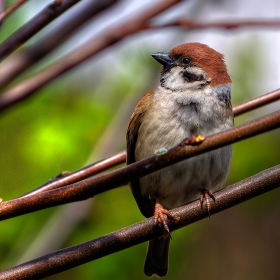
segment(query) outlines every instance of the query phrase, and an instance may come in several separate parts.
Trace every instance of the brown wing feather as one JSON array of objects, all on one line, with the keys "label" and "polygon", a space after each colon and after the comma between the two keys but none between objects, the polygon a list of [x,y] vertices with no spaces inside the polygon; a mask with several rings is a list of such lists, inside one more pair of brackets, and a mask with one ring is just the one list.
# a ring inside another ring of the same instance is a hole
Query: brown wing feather
[{"label": "brown wing feather", "polygon": [[[126,139],[127,141],[127,164],[135,163],[135,147],[136,147],[138,131],[147,108],[148,108],[151,101],[151,97],[154,91],[150,91],[139,101],[132,116],[128,127]],[[141,212],[145,217],[149,217],[153,216],[154,208],[152,203],[148,196],[143,196],[141,193],[139,180],[136,179],[130,182],[130,186],[134,197]]]}]

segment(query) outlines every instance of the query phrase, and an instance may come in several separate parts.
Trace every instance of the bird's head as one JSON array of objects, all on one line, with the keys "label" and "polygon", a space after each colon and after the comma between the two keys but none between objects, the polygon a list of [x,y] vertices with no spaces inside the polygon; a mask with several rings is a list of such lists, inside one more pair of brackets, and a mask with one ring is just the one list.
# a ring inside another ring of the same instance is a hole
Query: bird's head
[{"label": "bird's head", "polygon": [[153,58],[163,65],[160,82],[162,87],[176,91],[183,91],[187,89],[199,89],[206,85],[215,86],[231,84],[231,80],[226,67],[223,57],[223,55],[204,44],[198,43],[185,43],[175,47],[168,52],[160,52],[152,54]]}]

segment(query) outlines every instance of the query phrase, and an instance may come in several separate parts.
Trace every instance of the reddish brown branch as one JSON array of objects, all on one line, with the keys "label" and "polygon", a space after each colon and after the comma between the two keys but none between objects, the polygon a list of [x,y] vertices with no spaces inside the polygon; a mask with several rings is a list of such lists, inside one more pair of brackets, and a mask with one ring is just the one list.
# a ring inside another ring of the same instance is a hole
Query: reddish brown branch
[{"label": "reddish brown branch", "polygon": [[[0,0],[0,14],[2,14],[4,12],[5,8],[5,2],[7,1],[3,0]],[[2,22],[0,19],[0,27],[1,29]]]},{"label": "reddish brown branch", "polygon": [[56,3],[52,3],[45,8],[28,22],[14,33],[14,34],[1,44],[0,49],[0,61],[1,61],[33,36],[39,31],[52,21],[79,1],[80,0],[65,0],[62,5]]},{"label": "reddish brown branch", "polygon": [[278,100],[280,100],[280,89],[276,89],[278,90],[275,90],[266,94],[259,96],[248,101],[235,106],[233,108],[234,115],[235,117],[246,112],[253,110],[265,105],[269,104]]},{"label": "reddish brown branch", "polygon": [[[41,279],[64,271],[83,264],[144,242],[162,234],[164,229],[159,227],[155,228],[153,218],[150,218],[138,223],[111,233],[90,241],[47,254],[41,257],[0,272],[0,280]],[[215,193],[216,202],[211,204],[211,215],[215,214],[280,186],[280,165],[273,167]],[[170,229],[173,231],[193,223],[207,217],[208,213],[206,208],[201,209],[199,201],[198,200],[184,206],[169,211],[173,216],[177,216],[181,219],[175,224],[170,224]]]},{"label": "reddish brown branch", "polygon": [[[126,158],[126,151],[122,151],[112,156],[83,168],[62,178],[56,178],[33,190],[26,194],[27,195],[34,194],[43,191],[45,191],[65,186],[82,180],[89,177],[97,174],[115,166],[125,162]],[[279,89],[263,95],[250,100],[240,104],[233,107],[233,110],[235,117],[239,115],[268,104],[275,101],[280,99],[280,89]]]},{"label": "reddish brown branch", "polygon": [[[117,24],[115,23],[108,27],[107,29],[102,31],[87,43],[78,48],[43,71],[20,83],[3,93],[0,98],[0,109],[1,111],[30,96],[46,84],[83,62],[87,59],[98,53],[107,47],[115,44],[127,36],[142,30],[150,19],[172,6],[181,1],[182,0],[168,0],[164,1],[157,1],[150,5],[146,8],[129,18],[124,20]],[[7,75],[3,69],[3,72],[0,76],[2,77],[2,82],[5,83],[4,75]]]},{"label": "reddish brown branch", "polygon": [[[118,42],[127,36],[145,29],[173,27],[186,27],[194,29],[199,28],[225,28],[230,29],[248,26],[267,27],[280,27],[280,21],[243,21],[227,23],[228,22],[216,23],[197,23],[183,19],[168,24],[156,26],[149,25],[149,20],[166,9],[180,1],[181,0],[171,0],[151,5],[140,14],[132,17],[122,22],[115,26],[110,26],[107,30],[103,30],[100,35],[90,41],[67,56],[66,56],[42,72],[6,91],[0,101],[0,109],[5,109],[14,104],[28,97],[40,88],[97,53],[103,49]],[[38,52],[33,51],[41,49],[36,43],[32,48],[18,57],[16,56],[9,64],[9,61],[0,74],[1,78],[0,86],[4,86],[21,73],[26,70],[55,47],[55,45],[47,49],[42,50]],[[13,49],[13,47],[3,44],[4,52]],[[17,33],[21,36],[24,32],[21,31]],[[62,4],[57,6],[55,7],[62,7]],[[15,39],[17,43],[21,40]],[[0,59],[1,57],[1,46],[0,48]],[[37,55],[29,55],[34,53]]]},{"label": "reddish brown branch", "polygon": [[24,43],[41,30],[47,25],[55,19],[74,5],[78,3],[81,0],[64,0],[61,4],[57,5],[56,3],[51,3],[35,16],[28,22],[19,29],[10,37],[0,45],[0,62]]},{"label": "reddish brown branch", "polygon": [[173,22],[165,24],[159,25],[151,25],[147,26],[147,29],[156,29],[160,28],[177,27],[187,28],[192,30],[197,29],[215,28],[222,29],[234,29],[247,27],[264,28],[280,28],[280,20],[258,20],[242,21],[242,20],[227,22],[223,21],[217,22],[196,22],[185,19],[180,19]]},{"label": "reddish brown branch", "polygon": [[28,0],[18,0],[17,2],[13,4],[3,12],[0,15],[0,22],[6,17],[13,12],[21,5]]},{"label": "reddish brown branch", "polygon": [[[91,18],[119,1],[117,0],[107,0],[103,1],[93,0],[84,4],[83,9],[81,9],[70,18],[68,18],[62,22],[41,39],[28,48],[23,49],[10,58],[10,59],[3,63],[1,73],[0,87],[4,86],[20,74],[28,69],[29,67],[38,62],[54,49],[62,43],[82,25]],[[6,56],[14,50],[13,48],[18,47],[20,42],[22,43],[30,37],[27,36],[33,34],[34,24],[37,22],[34,19],[23,27],[10,38],[0,46],[0,60]],[[49,8],[45,8],[37,17],[40,19],[44,17]],[[67,8],[71,8],[65,4],[59,6],[62,11],[66,11]],[[58,16],[54,10],[53,13],[49,13],[49,14]],[[72,1],[74,5],[77,1]]]},{"label": "reddish brown branch", "polygon": [[279,127],[280,125],[280,111],[274,113],[242,125],[220,133],[210,136],[202,143],[198,146],[186,146],[184,141],[176,146],[170,148],[166,154],[159,155],[150,157],[114,171],[78,182],[68,186],[20,198],[0,204],[0,220],[2,220],[54,206],[87,199],[93,196],[112,189],[126,184],[132,180],[146,175],[175,163],[198,155],[248,138]]},{"label": "reddish brown branch", "polygon": [[50,190],[62,187],[82,180],[95,175],[101,172],[118,165],[125,162],[126,158],[126,151],[124,150],[114,155],[85,167],[75,172],[68,174],[64,176],[59,176],[51,180],[42,186],[41,186],[36,189],[31,191],[23,196],[26,196],[31,194],[33,195],[39,192]]}]

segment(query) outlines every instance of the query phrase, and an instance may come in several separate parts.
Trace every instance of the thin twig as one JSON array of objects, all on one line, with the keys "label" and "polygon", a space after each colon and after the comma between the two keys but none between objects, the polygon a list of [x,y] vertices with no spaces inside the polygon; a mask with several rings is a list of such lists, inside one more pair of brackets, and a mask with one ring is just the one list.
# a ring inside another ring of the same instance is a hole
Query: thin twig
[{"label": "thin twig", "polygon": [[13,12],[21,5],[28,0],[18,0],[17,2],[13,4],[3,12],[0,15],[0,22],[6,17]]},{"label": "thin twig", "polygon": [[[169,23],[161,25],[157,25],[147,24],[143,25],[138,31],[151,29],[155,29],[173,27],[180,27],[192,29],[218,28],[223,29],[231,29],[249,27],[280,28],[280,20],[268,20],[264,21],[260,20],[250,21],[224,22],[214,22],[202,23],[190,21],[186,19],[181,19],[174,22]],[[1,81],[0,86],[6,85],[11,79],[16,77],[22,71],[27,69],[41,58],[43,57],[40,52],[34,56],[28,54],[32,53],[32,49],[41,49],[37,42],[35,45],[15,57],[12,62],[7,65],[11,65],[12,68],[5,71],[6,75],[2,77],[2,83]],[[0,47],[0,62],[7,54],[7,52],[13,51],[13,46],[17,46],[17,41],[19,40],[14,40],[16,43],[8,42]],[[19,30],[17,34],[21,35],[22,32]],[[43,41],[47,41],[47,38],[44,38]],[[2,53],[5,55],[1,58]],[[25,59],[22,58],[25,57]]]},{"label": "thin twig", "polygon": [[[64,271],[119,251],[147,241],[155,237],[162,235],[164,231],[162,227],[155,228],[153,217],[143,221],[87,242],[47,254],[41,257],[0,272],[0,280],[41,279]],[[280,165],[266,170],[215,193],[216,202],[211,204],[211,216],[238,204],[274,189],[280,186]],[[191,224],[209,216],[205,206],[202,210],[198,199],[190,204],[171,210],[171,214],[180,218],[178,222],[169,225],[171,230],[173,231]]]},{"label": "thin twig", "polygon": [[179,144],[169,149],[167,153],[160,155],[152,156],[108,173],[91,178],[86,179],[68,186],[16,199],[6,202],[0,203],[0,220],[3,220],[21,215],[43,209],[71,202],[85,200],[93,196],[112,189],[126,184],[132,180],[146,175],[175,163],[201,154],[242,140],[252,137],[261,133],[280,127],[280,111],[276,112],[239,126],[211,136],[207,137],[205,141],[197,146],[187,146],[185,139]]},{"label": "thin twig", "polygon": [[5,4],[6,0],[0,0],[0,13],[2,13],[5,9]]},{"label": "thin twig", "polygon": [[124,163],[126,159],[126,151],[124,150],[111,156],[94,163],[79,170],[69,174],[62,174],[54,178],[47,182],[43,185],[21,196],[21,197],[35,194],[39,192],[44,191],[50,190],[62,187],[82,180],[95,175],[120,164]]},{"label": "thin twig", "polygon": [[233,21],[227,22],[229,21],[211,22],[195,22],[190,20],[184,19],[180,19],[166,24],[156,25],[152,25],[147,26],[147,29],[155,29],[173,27],[177,27],[175,28],[181,27],[186,29],[186,28],[194,30],[195,29],[217,28],[220,29],[233,29],[249,27],[260,28],[275,28],[279,29],[280,25],[280,20],[243,20]]},{"label": "thin twig", "polygon": [[233,107],[234,117],[239,116],[239,115],[250,111],[256,109],[265,105],[267,105],[280,99],[280,89],[277,89],[273,91],[263,95],[259,96],[248,101],[240,104]]},{"label": "thin twig", "polygon": [[[37,63],[45,56],[62,43],[72,34],[86,22],[91,18],[119,1],[120,0],[107,0],[101,1],[97,0],[93,0],[83,4],[83,8],[71,16],[71,18],[67,18],[54,28],[40,40],[35,43],[31,46],[20,51],[10,58],[10,59],[3,63],[1,74],[0,87],[4,86],[35,63]],[[21,28],[13,35],[0,45],[0,61],[2,60],[10,54],[17,48],[29,39],[45,25],[57,17],[79,1],[67,0],[62,3],[59,7],[53,4],[43,9],[40,13]]]},{"label": "thin twig", "polygon": [[[12,35],[5,41],[0,45],[0,62],[13,52],[18,48],[55,19],[65,12],[70,8],[81,1],[79,0],[63,0],[61,4],[52,3],[47,6],[43,9],[29,21],[20,28]],[[101,2],[106,2],[105,0]]]},{"label": "thin twig", "polygon": [[[169,0],[159,4],[148,7],[140,17],[133,17],[126,22],[122,22],[116,27],[110,26],[109,30],[105,30],[100,33],[101,35],[87,43],[40,73],[27,80],[26,80],[12,88],[3,94],[2,100],[0,100],[0,109],[4,109],[24,99],[31,95],[40,88],[65,72],[97,53],[102,49],[115,43],[127,36],[145,29],[173,27],[186,27],[194,29],[211,27],[232,29],[241,27],[250,26],[279,27],[280,25],[280,21],[250,21],[207,23],[197,23],[183,19],[165,25],[153,26],[148,24],[148,20],[178,2]],[[37,52],[32,51],[33,49],[40,50],[39,46],[36,44],[29,50],[25,51],[27,54],[19,54],[22,58],[16,57],[5,67],[1,67],[6,70],[0,73],[1,79],[0,86],[4,86],[13,79],[20,73],[36,62],[54,48],[54,47]],[[97,42],[104,46],[97,47],[97,51],[94,47],[96,41]],[[6,48],[4,43],[4,48],[6,51],[12,49],[9,45]],[[1,57],[1,46],[0,48],[0,59]],[[145,13],[149,15],[145,18]],[[37,55],[29,55],[33,53]],[[8,68],[10,64],[11,69]],[[19,32],[20,34],[24,32]],[[61,7],[62,5],[57,6]]]},{"label": "thin twig", "polygon": [[[5,4],[6,0],[0,0],[0,14],[2,14],[5,9]],[[2,24],[2,23],[1,19],[0,22],[0,28]]]}]

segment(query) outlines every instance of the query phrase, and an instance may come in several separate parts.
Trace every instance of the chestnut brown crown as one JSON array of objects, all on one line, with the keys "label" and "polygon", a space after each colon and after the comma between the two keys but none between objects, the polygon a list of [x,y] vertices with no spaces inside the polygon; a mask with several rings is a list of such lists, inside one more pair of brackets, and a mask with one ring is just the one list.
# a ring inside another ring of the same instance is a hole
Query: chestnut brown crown
[{"label": "chestnut brown crown", "polygon": [[187,63],[185,67],[196,66],[204,70],[207,74],[207,78],[211,79],[208,85],[214,86],[224,84],[230,84],[231,80],[227,70],[223,55],[206,45],[199,43],[196,42],[192,43],[185,43],[177,46],[170,50],[168,54],[171,59],[178,65],[182,66]]}]

